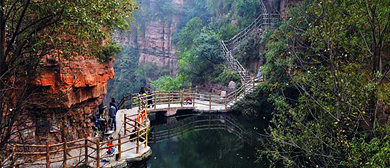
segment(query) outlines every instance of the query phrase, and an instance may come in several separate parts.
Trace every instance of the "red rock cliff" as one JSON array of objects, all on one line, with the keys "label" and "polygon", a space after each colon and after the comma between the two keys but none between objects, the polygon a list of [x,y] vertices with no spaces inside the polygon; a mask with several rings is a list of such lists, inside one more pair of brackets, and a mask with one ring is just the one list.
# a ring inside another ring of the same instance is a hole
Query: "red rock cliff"
[{"label": "red rock cliff", "polygon": [[36,87],[38,91],[33,106],[30,107],[31,111],[35,111],[44,112],[45,116],[41,116],[34,122],[41,122],[45,123],[42,130],[37,128],[35,133],[39,139],[45,139],[46,136],[54,141],[60,141],[60,136],[55,133],[59,131],[52,128],[60,128],[64,123],[70,125],[67,130],[69,138],[77,138],[86,134],[84,133],[90,133],[90,129],[80,129],[80,127],[86,127],[90,120],[87,117],[91,115],[102,101],[107,92],[107,84],[108,80],[114,78],[114,70],[112,65],[112,61],[101,63],[95,58],[87,58],[78,56],[68,60],[59,58],[55,56],[45,56],[42,60],[42,67],[37,75],[36,80],[32,82]]},{"label": "red rock cliff", "polygon": [[107,90],[107,80],[114,78],[114,70],[111,62],[102,63],[93,58],[86,58],[79,56],[68,60],[55,58],[51,56],[46,56],[43,60],[43,67],[34,82],[34,84],[43,88],[52,95],[61,95],[62,103],[56,103],[44,104],[44,108],[56,108],[63,107],[68,108],[87,101],[96,99],[101,101]]}]

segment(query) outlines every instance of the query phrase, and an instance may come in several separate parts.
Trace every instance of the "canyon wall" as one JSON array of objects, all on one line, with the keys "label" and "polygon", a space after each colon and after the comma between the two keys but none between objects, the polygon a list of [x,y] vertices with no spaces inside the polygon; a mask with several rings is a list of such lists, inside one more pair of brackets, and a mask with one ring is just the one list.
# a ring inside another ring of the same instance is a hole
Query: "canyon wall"
[{"label": "canyon wall", "polygon": [[[138,24],[132,27],[132,33],[126,32],[116,31],[113,36],[115,41],[122,45],[130,45],[134,47],[139,49],[140,53],[140,57],[139,61],[141,64],[150,63],[155,63],[158,67],[166,68],[171,70],[171,75],[177,74],[179,65],[178,63],[177,48],[173,42],[173,33],[178,29],[178,25],[180,21],[181,17],[180,12],[172,12],[166,16],[162,19],[141,18],[137,18]],[[152,12],[148,15],[153,15],[156,11],[155,9],[157,4],[156,0],[144,1],[142,7],[143,12]],[[172,5],[175,10],[179,11],[183,9],[185,4],[184,0],[172,0]]]}]

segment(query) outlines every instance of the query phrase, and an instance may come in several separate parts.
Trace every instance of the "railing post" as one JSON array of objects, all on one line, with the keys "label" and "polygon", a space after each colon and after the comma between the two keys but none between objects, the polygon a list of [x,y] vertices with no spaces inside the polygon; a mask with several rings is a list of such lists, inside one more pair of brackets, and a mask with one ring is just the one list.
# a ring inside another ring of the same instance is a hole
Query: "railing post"
[{"label": "railing post", "polygon": [[121,141],[121,134],[118,134],[118,160],[116,161],[121,161],[121,144],[122,146]]},{"label": "railing post", "polygon": [[209,109],[211,112],[211,94],[209,94]]},{"label": "railing post", "polygon": [[96,139],[96,160],[97,162],[96,167],[99,168],[100,166],[100,143],[99,139]]},{"label": "railing post", "polygon": [[50,168],[50,147],[49,142],[46,142],[46,167],[49,168]]},{"label": "railing post", "polygon": [[157,95],[156,93],[152,94],[154,95],[154,107],[155,111],[157,107],[157,97],[156,99]]},{"label": "railing post", "polygon": [[183,91],[181,93],[181,107],[183,107],[184,97],[184,88]]},{"label": "railing post", "polygon": [[243,88],[244,90],[244,98],[246,94],[246,85],[245,83]]},{"label": "railing post", "polygon": [[170,110],[170,91],[168,91],[168,107]]},{"label": "railing post", "polygon": [[195,90],[194,94],[193,92],[192,95],[193,96],[192,99],[193,106],[195,109],[195,100],[197,97],[197,90],[198,90],[196,85]]},{"label": "railing post", "polygon": [[126,130],[127,132],[126,126],[127,128],[127,124],[126,117],[127,119],[127,114],[124,114],[124,135],[126,135]]},{"label": "railing post", "polygon": [[139,99],[138,100],[139,110],[141,110],[142,106],[143,101],[142,103],[143,99],[143,95],[138,96]]},{"label": "railing post", "polygon": [[225,100],[225,110],[227,110],[227,99],[228,97],[226,93]]},{"label": "railing post", "polygon": [[145,129],[146,133],[145,134],[145,149],[147,147],[148,139],[148,132],[146,127],[146,131]]},{"label": "railing post", "polygon": [[190,86],[189,91],[189,97],[192,101],[193,99],[192,92],[192,88]]},{"label": "railing post", "polygon": [[134,108],[133,107],[133,96],[134,95],[130,94],[130,109]]},{"label": "railing post", "polygon": [[88,166],[88,138],[89,137],[85,136],[85,141],[84,139],[85,143],[85,166]]},{"label": "railing post", "polygon": [[11,168],[15,168],[16,158],[16,144],[13,145],[11,160]]},{"label": "railing post", "polygon": [[64,158],[63,162],[63,166],[64,168],[67,167],[67,145],[66,141],[67,141],[66,137],[64,137],[63,146],[63,160]]},{"label": "railing post", "polygon": [[136,154],[139,154],[140,151],[139,146],[139,132],[138,123],[136,123],[137,138],[136,145]]}]

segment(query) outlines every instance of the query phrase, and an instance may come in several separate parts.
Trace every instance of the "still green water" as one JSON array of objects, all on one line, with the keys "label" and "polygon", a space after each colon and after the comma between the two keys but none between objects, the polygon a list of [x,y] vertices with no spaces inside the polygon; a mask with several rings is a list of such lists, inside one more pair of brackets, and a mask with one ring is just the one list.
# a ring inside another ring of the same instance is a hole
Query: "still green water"
[{"label": "still green water", "polygon": [[159,121],[152,122],[152,130],[149,137],[150,145],[153,153],[151,157],[143,166],[150,168],[240,168],[263,167],[268,167],[268,162],[264,161],[258,161],[257,149],[261,149],[260,141],[256,140],[260,137],[258,131],[262,126],[255,122],[250,122],[243,120],[236,116],[226,115],[198,115],[189,117],[175,118],[168,118],[166,123]]}]

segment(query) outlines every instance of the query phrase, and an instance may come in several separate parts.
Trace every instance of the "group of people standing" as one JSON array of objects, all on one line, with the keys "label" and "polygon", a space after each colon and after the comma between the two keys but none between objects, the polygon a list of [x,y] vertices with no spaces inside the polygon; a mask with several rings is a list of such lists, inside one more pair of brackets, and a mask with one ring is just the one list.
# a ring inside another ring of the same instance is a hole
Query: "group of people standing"
[{"label": "group of people standing", "polygon": [[145,90],[145,87],[141,87],[139,94],[141,96],[143,96],[147,98],[148,109],[149,107],[150,109],[150,105],[154,104],[153,103],[152,97],[153,99],[152,93],[153,95],[151,88],[149,87],[148,86]]},{"label": "group of people standing", "polygon": [[116,116],[119,109],[118,105],[113,97],[110,102],[108,108],[102,104],[99,105],[98,110],[98,114],[94,116],[93,116],[92,120],[94,124],[95,127],[94,130],[97,131],[104,133],[105,133],[111,130],[116,131],[117,129],[117,124]]}]

